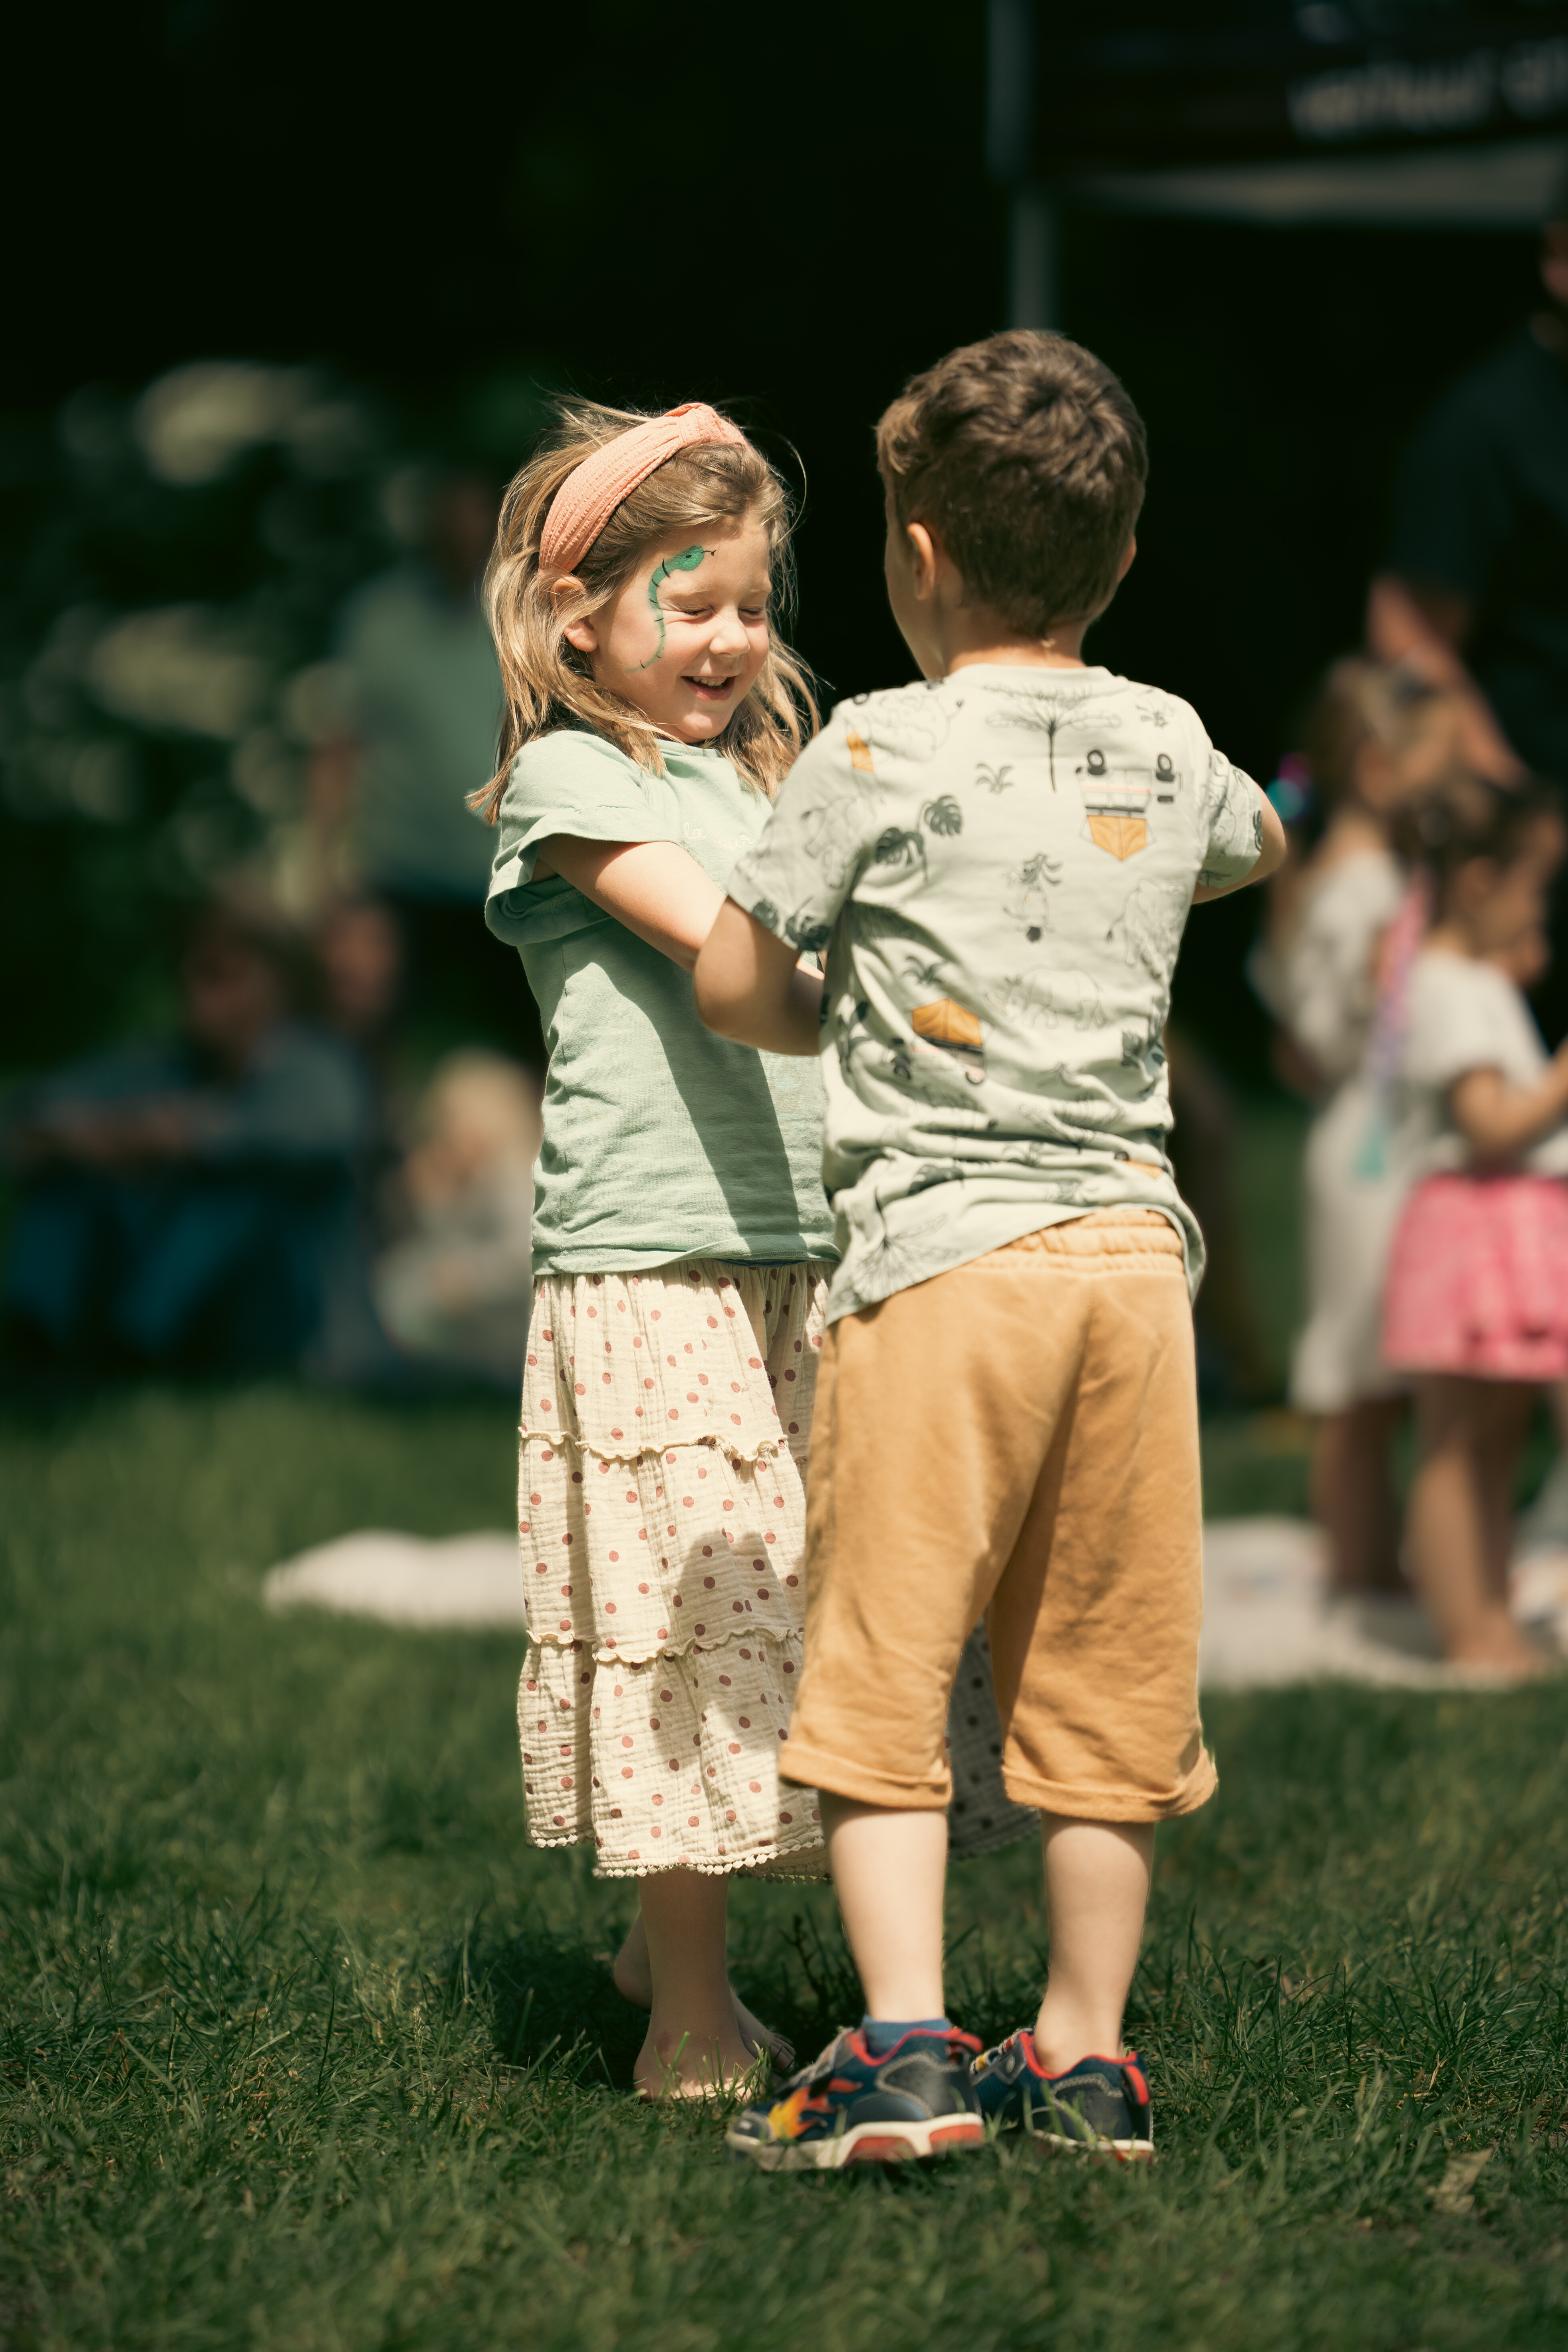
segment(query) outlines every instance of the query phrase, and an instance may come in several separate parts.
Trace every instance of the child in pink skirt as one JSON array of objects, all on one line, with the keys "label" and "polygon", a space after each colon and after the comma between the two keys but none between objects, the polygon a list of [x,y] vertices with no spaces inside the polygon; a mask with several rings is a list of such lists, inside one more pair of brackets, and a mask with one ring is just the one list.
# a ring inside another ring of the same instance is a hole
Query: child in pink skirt
[{"label": "child in pink skirt", "polygon": [[1568,845],[1558,798],[1542,785],[1507,793],[1472,782],[1444,793],[1421,819],[1435,896],[1435,920],[1411,973],[1395,1115],[1395,1155],[1415,1181],[1395,1233],[1384,1303],[1384,1353],[1389,1367],[1414,1379],[1420,1459],[1408,1506],[1408,1555],[1413,1574],[1452,1662],[1523,1675],[1540,1663],[1517,1632],[1506,1605],[1513,1486],[1536,1391],[1568,1376],[1568,1046],[1549,1059],[1515,973],[1542,968],[1548,888]]}]

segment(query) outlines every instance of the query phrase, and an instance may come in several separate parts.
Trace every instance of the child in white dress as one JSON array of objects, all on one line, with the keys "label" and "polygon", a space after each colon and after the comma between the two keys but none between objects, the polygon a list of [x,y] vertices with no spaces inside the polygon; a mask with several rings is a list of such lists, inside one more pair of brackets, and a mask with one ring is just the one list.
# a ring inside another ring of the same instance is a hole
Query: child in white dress
[{"label": "child in white dress", "polygon": [[1321,1417],[1313,1468],[1313,1507],[1330,1535],[1332,1588],[1400,1590],[1397,1514],[1389,1452],[1405,1408],[1405,1385],[1381,1362],[1378,1326],[1386,1256],[1403,1192],[1383,1143],[1384,1070],[1402,1000],[1402,979],[1424,927],[1420,880],[1413,884],[1393,845],[1393,827],[1436,787],[1456,756],[1453,702],[1416,674],[1350,656],[1333,665],[1321,688],[1307,730],[1314,793],[1327,811],[1327,824],[1305,865],[1278,888],[1268,948],[1253,963],[1255,981],[1322,1093],[1304,1155],[1310,1313],[1295,1349],[1289,1394],[1297,1410]]}]

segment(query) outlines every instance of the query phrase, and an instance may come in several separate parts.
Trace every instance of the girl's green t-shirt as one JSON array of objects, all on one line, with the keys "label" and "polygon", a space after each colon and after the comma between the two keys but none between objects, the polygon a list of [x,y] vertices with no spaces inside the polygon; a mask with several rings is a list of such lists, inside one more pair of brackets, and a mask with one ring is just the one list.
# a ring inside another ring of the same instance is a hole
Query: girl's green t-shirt
[{"label": "girl's green t-shirt", "polygon": [[539,843],[562,832],[591,840],[672,841],[686,849],[720,887],[764,826],[771,809],[717,750],[661,743],[666,773],[655,777],[591,730],[565,728],[531,741],[515,757],[502,804],[485,918],[495,935],[517,947],[542,1016],[549,1055],[533,1234],[535,1272],[569,1274],[641,1269],[690,1255],[776,1261],[837,1256],[821,1176],[824,1095],[816,1061],[763,1055],[713,1036],[697,1016],[690,976],[561,878],[532,879]]}]

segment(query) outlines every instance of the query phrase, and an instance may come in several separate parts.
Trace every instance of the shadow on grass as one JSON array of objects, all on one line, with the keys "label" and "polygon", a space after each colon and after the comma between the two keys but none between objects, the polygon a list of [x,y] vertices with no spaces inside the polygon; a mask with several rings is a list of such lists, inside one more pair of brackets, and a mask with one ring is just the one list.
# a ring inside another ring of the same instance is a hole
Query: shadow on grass
[{"label": "shadow on grass", "polygon": [[[487,1998],[491,2010],[493,2045],[502,2063],[621,2092],[633,2088],[632,2069],[643,2039],[647,2014],[626,2000],[614,1985],[609,1949],[594,1950],[582,1937],[530,1930],[488,1936],[477,1926],[438,1973],[450,1999]],[[788,1927],[769,1937],[740,1938],[732,1954],[732,1980],[755,2014],[792,2041],[802,2062],[822,2046],[838,2027],[859,2017],[860,2000],[852,1966],[839,1937],[826,1938],[807,1916],[796,1912]]]},{"label": "shadow on grass", "polygon": [[609,1952],[595,1952],[580,1940],[532,1930],[487,1940],[474,1934],[445,1973],[452,1992],[477,1991],[489,1999],[495,2052],[506,2065],[562,2074],[578,2083],[620,2091],[632,2089],[632,2069],[645,2030],[645,2017],[618,1993],[612,1979]]}]

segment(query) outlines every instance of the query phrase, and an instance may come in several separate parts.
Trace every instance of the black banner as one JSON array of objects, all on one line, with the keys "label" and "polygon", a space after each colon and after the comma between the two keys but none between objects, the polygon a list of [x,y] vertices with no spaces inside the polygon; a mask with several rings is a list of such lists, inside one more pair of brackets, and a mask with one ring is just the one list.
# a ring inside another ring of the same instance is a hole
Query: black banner
[{"label": "black banner", "polygon": [[[1568,128],[1568,6],[1464,0],[1352,0],[1291,6],[1276,0],[1171,0],[1163,5],[1097,1],[1087,12],[1043,5],[1032,28],[1034,110],[1027,137],[1012,143],[1014,177],[1027,152],[1031,175],[1047,180],[1086,166],[1148,166],[1406,150],[1433,142],[1489,142]],[[1010,0],[993,5],[994,110],[997,35],[1011,18],[1016,58],[1023,27]]]}]

